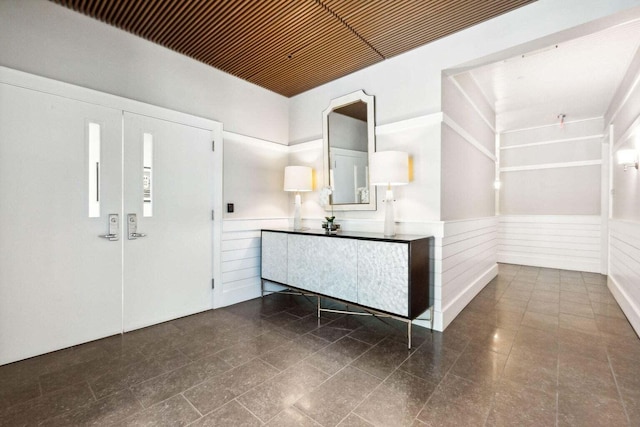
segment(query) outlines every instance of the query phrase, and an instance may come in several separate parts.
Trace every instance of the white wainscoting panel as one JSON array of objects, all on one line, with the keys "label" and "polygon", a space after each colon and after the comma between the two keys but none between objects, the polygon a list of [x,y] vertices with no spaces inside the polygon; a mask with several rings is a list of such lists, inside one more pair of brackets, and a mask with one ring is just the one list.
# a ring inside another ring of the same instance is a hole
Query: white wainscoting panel
[{"label": "white wainscoting panel", "polygon": [[636,332],[640,335],[640,223],[620,220],[610,220],[609,224],[610,236],[609,271],[608,286],[610,290]]},{"label": "white wainscoting panel", "polygon": [[435,306],[434,329],[443,331],[462,310],[498,273],[497,267],[498,217],[487,217],[445,222],[441,250],[441,268],[439,284],[435,289]]},{"label": "white wainscoting panel", "polygon": [[498,262],[542,267],[601,273],[602,269],[601,256],[601,217],[594,215],[562,215],[558,216],[540,215],[505,215],[499,217],[498,244]]},{"label": "white wainscoting panel", "polygon": [[260,250],[261,242],[261,228],[285,228],[289,226],[289,218],[276,218],[274,219],[241,219],[235,220],[227,219],[223,220],[221,264],[222,289],[220,301],[214,301],[215,308],[231,305],[260,296],[261,258]]}]

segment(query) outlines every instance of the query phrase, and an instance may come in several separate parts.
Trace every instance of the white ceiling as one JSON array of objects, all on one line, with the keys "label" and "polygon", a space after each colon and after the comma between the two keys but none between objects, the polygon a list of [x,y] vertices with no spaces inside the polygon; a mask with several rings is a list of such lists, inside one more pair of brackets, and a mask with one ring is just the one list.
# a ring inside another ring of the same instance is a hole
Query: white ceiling
[{"label": "white ceiling", "polygon": [[566,121],[600,117],[604,115],[640,43],[640,19],[532,52],[467,71],[475,80],[496,112],[496,128],[498,132],[548,124],[559,123],[558,114],[566,114]]}]

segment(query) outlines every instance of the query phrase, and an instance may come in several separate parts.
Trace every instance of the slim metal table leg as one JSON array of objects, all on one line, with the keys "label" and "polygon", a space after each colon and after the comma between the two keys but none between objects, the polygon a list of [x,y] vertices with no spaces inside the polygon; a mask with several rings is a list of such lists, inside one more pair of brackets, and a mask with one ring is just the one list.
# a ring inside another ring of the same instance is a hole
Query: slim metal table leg
[{"label": "slim metal table leg", "polygon": [[317,296],[317,317],[320,318],[321,309],[321,305],[320,296]]},{"label": "slim metal table leg", "polygon": [[408,327],[407,331],[408,335],[408,349],[410,350],[412,346],[412,322],[410,321],[407,322]]}]

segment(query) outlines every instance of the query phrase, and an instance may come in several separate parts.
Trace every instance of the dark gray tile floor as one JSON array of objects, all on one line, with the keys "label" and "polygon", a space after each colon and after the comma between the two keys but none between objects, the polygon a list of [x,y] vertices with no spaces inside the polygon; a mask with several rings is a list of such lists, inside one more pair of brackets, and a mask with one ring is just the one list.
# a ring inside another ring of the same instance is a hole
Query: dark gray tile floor
[{"label": "dark gray tile floor", "polygon": [[157,325],[0,367],[0,426],[150,425],[239,426],[424,426],[527,426],[640,426],[640,342],[606,287],[606,277],[594,274],[500,264],[499,274],[460,314],[443,334],[414,327],[414,349],[407,351],[404,323],[356,316],[324,315],[319,322],[315,315],[315,301],[303,297],[275,295]]}]

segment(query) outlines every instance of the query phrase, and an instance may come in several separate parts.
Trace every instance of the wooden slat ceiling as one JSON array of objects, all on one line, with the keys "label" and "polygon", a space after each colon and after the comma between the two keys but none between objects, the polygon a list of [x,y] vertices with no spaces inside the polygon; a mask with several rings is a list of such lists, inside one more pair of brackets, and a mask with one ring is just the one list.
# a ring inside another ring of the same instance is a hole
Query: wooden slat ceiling
[{"label": "wooden slat ceiling", "polygon": [[394,56],[535,1],[530,0],[238,0],[50,0],[59,4],[124,30],[285,96],[290,97]]}]

